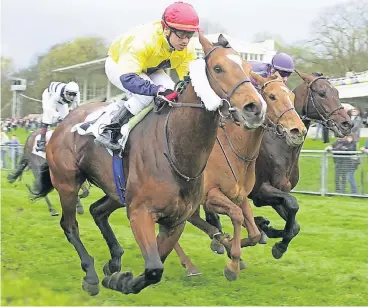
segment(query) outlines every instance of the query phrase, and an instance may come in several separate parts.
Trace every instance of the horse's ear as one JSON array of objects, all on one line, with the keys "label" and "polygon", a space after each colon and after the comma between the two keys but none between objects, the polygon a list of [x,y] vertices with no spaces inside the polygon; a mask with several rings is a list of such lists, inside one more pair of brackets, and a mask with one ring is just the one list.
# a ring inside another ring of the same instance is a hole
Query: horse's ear
[{"label": "horse's ear", "polygon": [[282,79],[282,78],[278,71],[276,71],[270,76],[270,80]]},{"label": "horse's ear", "polygon": [[267,80],[261,76],[252,71],[250,73],[251,77],[255,80],[258,85],[263,86],[264,84]]},{"label": "horse's ear", "polygon": [[299,76],[301,78],[307,83],[309,84],[314,78],[315,80],[315,77],[309,74],[308,74],[295,70],[295,71]]},{"label": "horse's ear", "polygon": [[210,50],[213,48],[213,44],[203,35],[200,32],[199,35],[199,41],[202,46],[205,56],[208,52]]},{"label": "horse's ear", "polygon": [[227,48],[231,48],[231,47],[228,41],[223,34],[220,34],[218,38],[218,42],[220,46]]}]

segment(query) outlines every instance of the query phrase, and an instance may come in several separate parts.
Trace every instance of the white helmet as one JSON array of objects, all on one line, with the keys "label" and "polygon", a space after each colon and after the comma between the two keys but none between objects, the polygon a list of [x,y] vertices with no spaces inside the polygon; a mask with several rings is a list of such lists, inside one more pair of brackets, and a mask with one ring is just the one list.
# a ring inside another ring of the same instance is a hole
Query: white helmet
[{"label": "white helmet", "polygon": [[68,101],[73,102],[75,97],[79,94],[79,87],[77,83],[73,81],[68,83],[67,84],[65,87],[65,99]]}]

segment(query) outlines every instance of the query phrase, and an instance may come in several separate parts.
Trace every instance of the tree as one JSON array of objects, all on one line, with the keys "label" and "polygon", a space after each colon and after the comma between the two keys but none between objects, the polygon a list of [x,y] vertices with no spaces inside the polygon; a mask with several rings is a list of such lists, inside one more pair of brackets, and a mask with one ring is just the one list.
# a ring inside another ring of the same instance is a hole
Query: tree
[{"label": "tree", "polygon": [[326,8],[316,19],[313,23],[312,29],[313,37],[310,43],[315,49],[320,61],[323,61],[327,71],[332,75],[339,76],[343,75],[348,71],[362,71],[368,69],[368,0],[353,0],[349,2]]},{"label": "tree", "polygon": [[[39,79],[35,85],[36,93],[40,96],[42,92],[49,84],[53,79],[53,75],[52,70],[63,67],[89,61],[106,56],[107,49],[103,39],[98,37],[86,37],[84,38],[78,38],[73,41],[53,46],[47,54],[39,58],[39,62],[37,66]],[[74,80],[75,76],[65,74],[58,76],[58,81],[69,81]]]},{"label": "tree", "polygon": [[12,95],[12,93],[10,89],[11,84],[9,78],[13,73],[14,72],[14,68],[13,61],[11,58],[1,57],[1,111],[2,117],[7,117],[11,115]]}]

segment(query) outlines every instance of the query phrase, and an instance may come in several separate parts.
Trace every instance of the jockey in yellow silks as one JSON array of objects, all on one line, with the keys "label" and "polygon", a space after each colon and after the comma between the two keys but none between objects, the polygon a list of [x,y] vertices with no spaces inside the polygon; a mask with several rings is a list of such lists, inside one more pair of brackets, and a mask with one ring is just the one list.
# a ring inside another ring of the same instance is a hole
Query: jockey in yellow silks
[{"label": "jockey in yellow silks", "polygon": [[156,96],[160,95],[169,100],[175,100],[178,94],[174,90],[174,81],[165,73],[164,69],[175,69],[180,80],[188,73],[190,62],[197,58],[193,44],[189,44],[191,38],[199,29],[199,18],[193,7],[189,4],[182,2],[175,2],[166,8],[161,21],[145,24],[132,29],[114,40],[108,51],[108,57],[105,64],[105,72],[110,82],[123,91],[130,97],[111,120],[111,124],[105,126],[100,136],[96,138],[95,142],[107,148],[114,150],[120,149],[115,136],[119,133],[115,133],[131,114],[135,115],[152,102]]}]

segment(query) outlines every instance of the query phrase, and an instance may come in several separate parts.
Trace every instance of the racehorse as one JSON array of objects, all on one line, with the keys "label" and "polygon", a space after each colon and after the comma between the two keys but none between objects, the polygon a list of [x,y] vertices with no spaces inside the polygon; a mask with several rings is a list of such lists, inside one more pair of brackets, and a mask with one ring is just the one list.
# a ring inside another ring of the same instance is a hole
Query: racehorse
[{"label": "racehorse", "polygon": [[[299,180],[299,157],[302,146],[291,147],[283,140],[277,137],[270,131],[266,131],[264,136],[256,163],[256,181],[253,189],[249,196],[256,207],[271,206],[286,222],[283,230],[278,230],[269,225],[269,220],[263,217],[255,217],[255,221],[259,228],[270,238],[281,238],[283,239],[272,247],[272,254],[275,259],[279,259],[286,251],[291,241],[300,231],[300,227],[296,220],[296,215],[299,209],[297,199],[289,192],[295,187]],[[308,130],[312,121],[319,122],[325,127],[334,132],[337,137],[342,137],[351,133],[352,123],[348,114],[341,104],[338,92],[325,77],[320,74],[308,74],[296,71],[304,81],[292,91],[295,93],[295,108]],[[212,213],[206,213],[206,219],[210,223],[221,228],[218,217]]]},{"label": "racehorse", "polygon": [[[235,225],[242,225],[246,227],[248,234],[248,238],[242,240],[241,246],[243,247],[257,244],[261,237],[260,233],[255,223],[251,208],[247,198],[255,183],[256,162],[265,130],[277,138],[281,139],[291,147],[295,147],[303,143],[306,132],[306,128],[294,108],[294,95],[284,84],[282,79],[278,73],[266,79],[252,72],[253,77],[260,87],[260,92],[267,103],[266,124],[254,130],[245,131],[230,121],[218,129],[217,141],[210,156],[204,173],[205,179],[205,192],[206,196],[203,206],[206,212],[229,215],[234,227],[234,238],[240,235],[240,229],[235,229]],[[229,241],[227,237],[216,228],[200,218],[199,208],[188,221],[207,233],[213,241],[212,246],[217,241],[221,242],[226,248],[229,256],[235,239]],[[199,271],[182,249],[178,243],[175,248],[183,266],[187,269],[187,276],[199,275]],[[243,262],[241,268],[245,267]]]},{"label": "racehorse", "polygon": [[[75,211],[77,195],[80,186],[86,179],[102,189],[106,195],[92,205],[90,211],[110,250],[111,259],[104,267],[105,278],[102,283],[105,287],[127,294],[138,293],[149,285],[160,282],[164,268],[163,263],[182,234],[187,218],[192,215],[202,201],[204,188],[203,171],[216,140],[217,128],[221,117],[230,117],[245,129],[255,129],[263,123],[266,109],[266,104],[250,82],[250,65],[242,61],[223,36],[219,36],[218,43],[213,44],[199,33],[199,40],[204,50],[205,58],[190,62],[190,81],[179,97],[178,102],[171,102],[158,112],[148,114],[131,132],[122,157],[126,179],[124,199],[119,197],[111,164],[112,158],[105,148],[95,145],[93,136],[82,136],[77,133],[71,133],[71,128],[85,120],[86,116],[99,109],[103,104],[88,104],[75,109],[55,130],[46,149],[52,184],[45,180],[44,193],[55,187],[59,194],[62,207],[62,215],[60,224],[68,240],[75,248],[81,260],[81,265],[86,274],[83,281],[83,289],[93,296],[99,292],[99,280],[94,267],[94,260],[80,240]],[[123,250],[116,238],[108,222],[108,218],[114,210],[126,206],[131,228],[145,261],[145,271],[135,279],[130,272],[120,273]],[[240,260],[240,245],[238,249],[233,248],[232,253],[234,263]],[[155,237],[155,223],[159,224],[159,235]],[[228,265],[226,272],[232,275],[231,268],[237,265]]]},{"label": "racehorse", "polygon": [[[36,137],[41,134],[38,129],[29,135],[24,146],[23,154],[18,164],[18,168],[13,172],[8,175],[8,182],[11,183],[15,182],[19,178],[20,178],[26,168],[30,168],[35,178],[34,184],[32,189],[27,183],[26,185],[31,194],[31,200],[33,195],[39,194],[41,178],[45,174],[41,171],[44,169],[44,164],[48,162],[42,157],[32,153],[35,142]],[[86,184],[83,184],[81,187],[82,193],[79,195],[76,209],[78,214],[83,214],[84,212],[83,206],[80,201],[80,198],[86,198],[89,194],[89,190]],[[44,198],[48,206],[51,216],[57,216],[59,215],[52,205],[47,195],[45,195]]]}]

